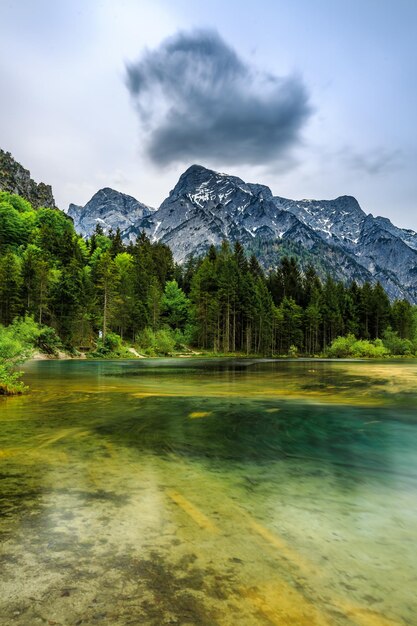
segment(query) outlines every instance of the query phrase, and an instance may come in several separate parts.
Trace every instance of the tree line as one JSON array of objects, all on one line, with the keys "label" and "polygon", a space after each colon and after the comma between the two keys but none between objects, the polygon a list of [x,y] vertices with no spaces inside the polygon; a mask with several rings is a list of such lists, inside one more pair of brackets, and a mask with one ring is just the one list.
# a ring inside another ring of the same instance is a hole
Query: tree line
[{"label": "tree line", "polygon": [[312,265],[302,273],[295,258],[282,258],[275,269],[265,274],[255,256],[248,257],[242,245],[224,242],[218,250],[212,245],[203,257],[191,257],[183,266],[175,265],[171,250],[161,242],[152,242],[143,232],[134,243],[124,244],[118,230],[105,235],[99,226],[87,241],[75,233],[71,220],[62,212],[46,208],[34,209],[24,198],[0,191],[0,323],[7,327],[17,318],[32,316],[37,323],[53,328],[67,348],[89,348],[97,344],[98,334],[102,342],[114,335],[146,347],[157,334],[171,346],[184,344],[223,353],[238,352],[269,355],[294,353],[319,354],[326,350],[338,336],[348,335],[365,340],[377,339],[415,342],[415,308],[406,299],[391,302],[380,284],[343,284],[328,277],[322,282]]}]

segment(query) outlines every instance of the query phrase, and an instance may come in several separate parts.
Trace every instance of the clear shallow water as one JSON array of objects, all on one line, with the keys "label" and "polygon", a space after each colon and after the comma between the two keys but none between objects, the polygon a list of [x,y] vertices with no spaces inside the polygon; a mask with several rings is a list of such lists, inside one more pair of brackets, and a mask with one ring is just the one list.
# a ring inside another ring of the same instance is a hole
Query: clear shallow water
[{"label": "clear shallow water", "polygon": [[271,624],[389,626],[417,623],[417,362],[213,361],[171,359],[121,362],[35,362],[27,365],[25,379],[32,389],[30,395],[0,400],[0,624],[30,626],[41,624],[164,625],[251,626]]}]

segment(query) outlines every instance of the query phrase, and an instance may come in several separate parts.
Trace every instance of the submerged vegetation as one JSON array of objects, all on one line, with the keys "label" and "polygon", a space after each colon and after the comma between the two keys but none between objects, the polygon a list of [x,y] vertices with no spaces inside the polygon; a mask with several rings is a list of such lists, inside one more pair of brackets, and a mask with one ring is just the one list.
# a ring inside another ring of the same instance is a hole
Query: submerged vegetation
[{"label": "submerged vegetation", "polygon": [[[118,231],[105,236],[99,226],[88,241],[76,234],[71,220],[62,211],[46,208],[34,209],[23,197],[0,191],[0,309],[1,339],[3,347],[0,354],[2,390],[20,389],[14,369],[28,354],[28,346],[54,355],[60,347],[75,354],[80,350],[95,358],[132,357],[125,344],[132,345],[142,354],[151,356],[164,355],[193,348],[225,354],[278,355],[326,355],[332,357],[382,357],[388,355],[414,355],[416,351],[416,308],[403,299],[391,303],[380,284],[345,285],[328,277],[322,282],[312,265],[302,274],[295,258],[282,258],[277,266],[266,275],[254,256],[248,258],[242,245],[236,243],[233,248],[225,241],[219,250],[211,246],[204,256],[190,259],[181,267],[174,263],[171,249],[159,242],[151,242],[143,233],[135,243],[124,244]],[[33,334],[30,339],[23,333],[31,323]]]}]

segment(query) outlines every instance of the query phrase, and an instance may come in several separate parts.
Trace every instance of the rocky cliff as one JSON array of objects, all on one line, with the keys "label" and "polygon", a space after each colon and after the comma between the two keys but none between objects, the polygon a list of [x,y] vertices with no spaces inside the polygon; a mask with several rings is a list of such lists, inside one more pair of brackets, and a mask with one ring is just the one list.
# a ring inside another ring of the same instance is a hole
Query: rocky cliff
[{"label": "rocky cliff", "polygon": [[13,158],[11,154],[0,149],[0,190],[6,191],[20,195],[26,199],[36,208],[42,207],[56,208],[51,186],[43,183],[36,183],[31,177],[29,171],[24,168]]}]

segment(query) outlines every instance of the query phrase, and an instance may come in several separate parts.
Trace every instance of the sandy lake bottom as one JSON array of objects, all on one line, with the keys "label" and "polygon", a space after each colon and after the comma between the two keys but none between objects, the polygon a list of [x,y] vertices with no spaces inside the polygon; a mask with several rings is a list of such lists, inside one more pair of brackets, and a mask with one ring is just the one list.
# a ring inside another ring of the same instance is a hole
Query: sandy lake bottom
[{"label": "sandy lake bottom", "polygon": [[375,363],[307,361],[170,360],[117,362],[31,362],[25,368],[25,380],[32,390],[27,396],[0,399],[0,624],[17,626],[102,624],[116,626],[134,625],[231,626],[283,625],[318,626],[417,626],[417,362]]}]

